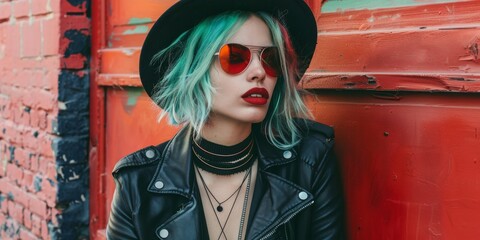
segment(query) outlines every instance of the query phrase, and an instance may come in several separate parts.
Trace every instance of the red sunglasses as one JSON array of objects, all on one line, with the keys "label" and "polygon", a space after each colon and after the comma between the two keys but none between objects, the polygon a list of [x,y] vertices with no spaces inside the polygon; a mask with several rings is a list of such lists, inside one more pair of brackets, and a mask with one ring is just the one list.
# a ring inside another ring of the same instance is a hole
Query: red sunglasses
[{"label": "red sunglasses", "polygon": [[247,46],[235,43],[230,43],[223,45],[218,52],[214,54],[218,56],[220,64],[222,68],[226,73],[234,75],[243,72],[249,65],[252,59],[252,51],[258,52],[261,60],[262,65],[267,75],[273,77],[277,77],[279,72],[281,71],[279,56],[277,47],[272,46],[266,47],[251,46]]}]

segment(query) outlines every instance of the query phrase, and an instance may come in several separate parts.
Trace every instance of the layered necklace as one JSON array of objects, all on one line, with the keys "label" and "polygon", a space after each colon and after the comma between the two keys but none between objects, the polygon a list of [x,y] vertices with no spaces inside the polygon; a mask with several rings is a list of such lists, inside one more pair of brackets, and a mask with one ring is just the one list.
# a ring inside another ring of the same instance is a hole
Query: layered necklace
[{"label": "layered necklace", "polygon": [[[195,168],[200,179],[206,195],[220,228],[219,240],[223,235],[225,240],[227,237],[224,231],[234,207],[236,204],[242,188],[246,184],[245,193],[240,222],[238,237],[239,240],[242,238],[249,195],[251,183],[252,166],[257,156],[254,147],[253,137],[250,135],[247,139],[236,145],[228,147],[216,144],[203,139],[197,141],[193,140],[192,149]],[[245,174],[239,186],[224,200],[219,200],[209,188],[206,183],[199,169],[218,175],[231,175],[246,171]],[[233,198],[232,205],[224,222],[222,223],[219,216],[225,209],[222,205]]]},{"label": "layered necklace", "polygon": [[[219,240],[223,235],[225,239],[228,239],[225,233],[225,228],[231,215],[231,214],[240,194],[240,191],[245,182],[248,176],[248,181],[247,181],[245,193],[240,222],[238,233],[238,240],[242,240],[243,231],[245,223],[245,219],[248,202],[249,195],[251,183],[251,177],[252,167],[247,171],[240,186],[225,200],[221,202],[217,200],[205,182],[198,168],[195,168],[200,178],[210,204],[220,228],[220,233],[217,240]],[[232,205],[224,222],[222,223],[220,220],[219,214],[224,210],[221,204],[231,199],[234,194],[235,196],[234,201]],[[212,198],[218,203],[217,207],[215,207]]]},{"label": "layered necklace", "polygon": [[233,146],[224,146],[216,144],[204,139],[200,139],[198,142],[193,139],[192,150],[194,157],[194,162],[196,166],[208,172],[219,175],[231,175],[245,171],[251,167],[256,158],[256,152],[254,149],[254,143],[253,138],[251,135],[240,143]]}]

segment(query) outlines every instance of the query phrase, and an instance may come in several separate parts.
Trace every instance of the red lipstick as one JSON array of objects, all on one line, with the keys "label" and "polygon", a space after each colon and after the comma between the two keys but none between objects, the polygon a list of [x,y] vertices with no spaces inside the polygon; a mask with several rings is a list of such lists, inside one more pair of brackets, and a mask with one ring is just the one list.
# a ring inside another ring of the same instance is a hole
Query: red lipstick
[{"label": "red lipstick", "polygon": [[268,102],[269,96],[269,95],[268,91],[264,88],[252,88],[246,92],[240,97],[242,97],[244,101],[253,105],[264,105]]}]

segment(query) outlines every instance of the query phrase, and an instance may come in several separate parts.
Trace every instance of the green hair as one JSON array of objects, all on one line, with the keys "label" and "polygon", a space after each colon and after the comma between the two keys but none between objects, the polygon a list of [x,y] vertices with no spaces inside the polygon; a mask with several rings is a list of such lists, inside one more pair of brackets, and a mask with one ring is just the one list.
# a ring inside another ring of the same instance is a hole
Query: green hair
[{"label": "green hair", "polygon": [[176,39],[170,46],[156,54],[152,61],[152,65],[158,63],[160,69],[164,63],[169,66],[162,80],[155,86],[152,97],[157,104],[163,106],[163,110],[161,114],[160,119],[168,115],[171,124],[190,124],[198,137],[207,120],[212,109],[214,88],[211,84],[209,71],[214,55],[218,50],[247,20],[250,16],[254,15],[262,19],[270,29],[273,43],[279,50],[282,73],[278,78],[266,117],[262,122],[253,126],[262,128],[269,142],[280,149],[287,149],[296,145],[301,139],[301,132],[294,118],[310,118],[310,114],[296,88],[296,81],[298,77],[296,56],[286,30],[280,22],[267,13],[255,13],[240,11],[234,11],[225,13],[208,18]]}]

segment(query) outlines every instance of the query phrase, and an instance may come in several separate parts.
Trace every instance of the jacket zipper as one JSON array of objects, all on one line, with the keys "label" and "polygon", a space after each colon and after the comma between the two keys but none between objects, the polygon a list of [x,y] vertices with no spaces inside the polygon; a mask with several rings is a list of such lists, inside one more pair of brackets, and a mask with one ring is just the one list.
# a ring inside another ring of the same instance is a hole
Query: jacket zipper
[{"label": "jacket zipper", "polygon": [[293,217],[306,208],[310,206],[315,202],[313,200],[306,205],[301,208],[290,215],[286,220],[275,226],[275,228],[266,235],[259,240],[264,240],[268,238],[274,234],[278,228],[280,226],[286,223],[292,219]]}]

